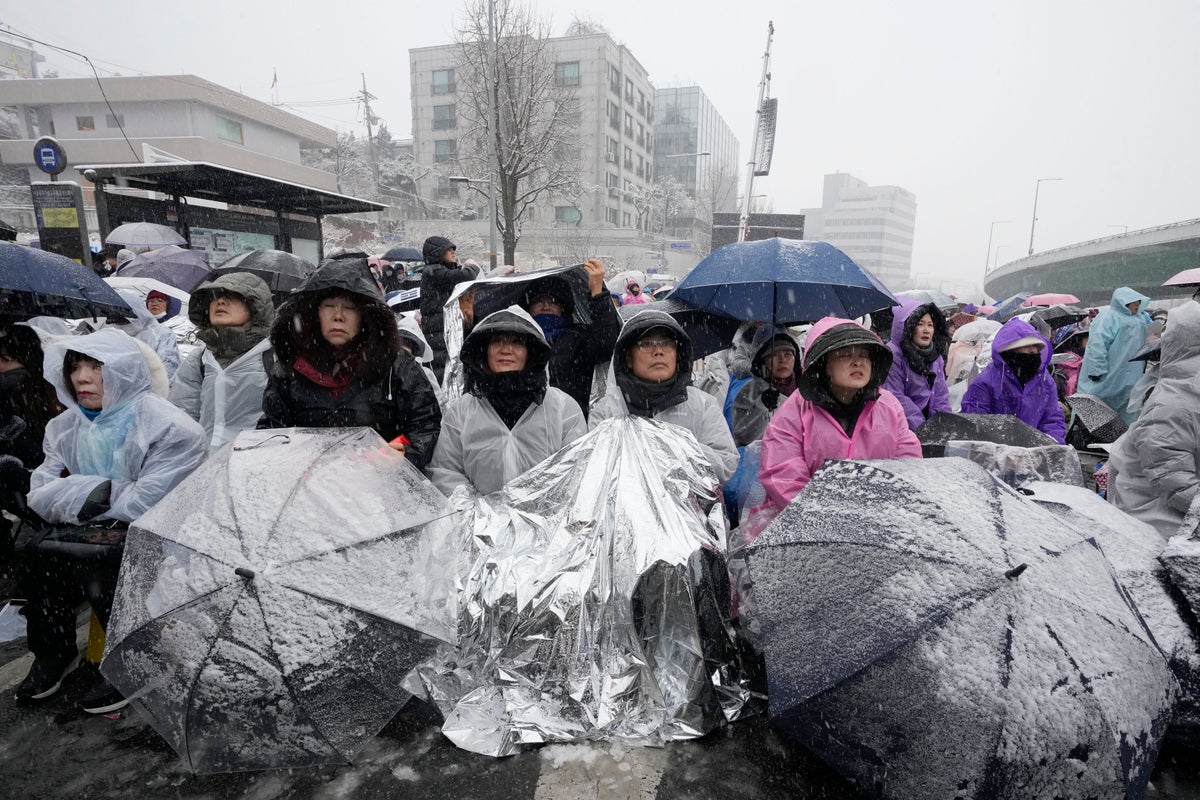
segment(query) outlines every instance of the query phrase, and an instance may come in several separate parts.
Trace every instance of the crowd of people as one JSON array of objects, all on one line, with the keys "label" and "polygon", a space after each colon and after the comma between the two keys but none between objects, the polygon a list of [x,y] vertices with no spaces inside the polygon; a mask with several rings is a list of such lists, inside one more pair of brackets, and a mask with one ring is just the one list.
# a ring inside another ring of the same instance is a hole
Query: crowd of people
[{"label": "crowd of people", "polygon": [[[420,315],[394,313],[368,258],[352,251],[327,259],[277,309],[267,284],[250,273],[228,273],[193,290],[188,311],[199,344],[182,359],[161,331],[168,304],[153,292],[133,303],[137,317],[126,324],[92,324],[80,335],[37,320],[0,329],[0,501],[25,533],[12,553],[34,661],[16,696],[23,703],[50,698],[77,661],[74,608],[86,598],[103,626],[111,609],[117,574],[116,563],[83,563],[38,548],[37,537],[64,526],[118,528],[134,522],[210,455],[248,428],[370,427],[443,492],[491,493],[611,418],[632,415],[679,426],[694,435],[717,483],[728,489],[730,523],[754,532],[795,497],[827,459],[921,458],[916,430],[941,411],[1012,415],[1063,444],[1072,420],[1065,398],[1080,391],[1100,399],[1133,425],[1112,450],[1111,500],[1168,534],[1195,497],[1200,456],[1200,307],[1193,301],[1173,309],[1162,337],[1156,384],[1146,399],[1143,362],[1130,360],[1154,329],[1142,295],[1120,288],[1093,321],[1042,331],[1029,319],[1009,319],[982,345],[954,350],[954,333],[976,319],[968,310],[948,318],[936,304],[907,300],[863,320],[828,318],[792,329],[747,321],[724,351],[697,360],[688,331],[631,280],[619,296],[609,291],[598,260],[582,267],[587,304],[561,272],[526,282],[518,302],[476,319],[472,293],[462,296],[462,337],[448,337],[445,309],[457,286],[480,277],[478,267],[458,262],[455,244],[441,236],[425,241]],[[81,705],[92,714],[118,709],[125,701],[102,679]],[[455,355],[462,366],[462,393],[443,406],[442,382]],[[616,305],[645,305],[622,325]],[[448,353],[449,340],[462,341],[460,352]]]}]

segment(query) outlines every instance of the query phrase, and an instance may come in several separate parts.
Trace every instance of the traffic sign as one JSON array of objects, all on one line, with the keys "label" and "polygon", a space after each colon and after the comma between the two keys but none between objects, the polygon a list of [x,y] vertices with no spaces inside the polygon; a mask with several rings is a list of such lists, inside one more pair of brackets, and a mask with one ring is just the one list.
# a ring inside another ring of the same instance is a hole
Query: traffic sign
[{"label": "traffic sign", "polygon": [[674,241],[669,243],[669,248],[673,250],[687,250],[692,248],[692,243],[689,241]]},{"label": "traffic sign", "polygon": [[34,162],[38,169],[54,177],[62,172],[68,167],[65,152],[55,138],[47,136],[36,140],[34,147]]}]

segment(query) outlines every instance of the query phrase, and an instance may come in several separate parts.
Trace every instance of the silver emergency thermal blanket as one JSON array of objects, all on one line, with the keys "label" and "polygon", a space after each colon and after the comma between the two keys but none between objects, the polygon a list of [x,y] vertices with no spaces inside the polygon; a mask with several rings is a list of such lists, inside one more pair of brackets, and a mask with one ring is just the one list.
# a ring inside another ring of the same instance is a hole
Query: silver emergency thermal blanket
[{"label": "silver emergency thermal blanket", "polygon": [[444,648],[410,675],[410,687],[425,692],[445,714],[444,734],[463,749],[495,756],[513,754],[526,744],[599,739],[649,745],[701,736],[740,715],[746,700],[730,609],[730,590],[725,558],[726,530],[716,481],[691,432],[670,424],[627,416],[611,419],[491,495],[466,505],[470,540],[463,549],[458,647]]}]

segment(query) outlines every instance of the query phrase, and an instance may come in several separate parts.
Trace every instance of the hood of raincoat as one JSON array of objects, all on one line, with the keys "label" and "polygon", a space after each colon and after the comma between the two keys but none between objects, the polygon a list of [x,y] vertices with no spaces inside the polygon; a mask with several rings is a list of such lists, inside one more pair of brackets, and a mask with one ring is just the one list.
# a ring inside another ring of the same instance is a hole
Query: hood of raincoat
[{"label": "hood of raincoat", "polygon": [[[650,412],[651,416],[686,399],[688,387],[691,383],[693,351],[690,339],[680,324],[667,313],[650,308],[638,312],[625,322],[617,339],[611,364],[615,382],[622,392],[627,408],[631,413]],[[663,328],[677,343],[677,370],[674,380],[652,386],[652,392],[661,402],[650,401],[648,406],[640,401],[650,383],[637,377],[630,371],[627,361],[629,350],[645,333],[654,328]]]},{"label": "hood of raincoat", "polygon": [[1010,369],[1000,354],[1014,347],[1023,339],[1034,338],[1041,344],[1040,352],[1042,370],[1048,369],[1052,356],[1052,349],[1049,343],[1030,323],[1020,319],[1014,318],[1007,321],[996,333],[992,343],[992,363],[1000,365],[999,369],[1006,370]]},{"label": "hood of raincoat", "polygon": [[361,351],[363,368],[377,376],[387,372],[401,348],[396,319],[371,273],[366,258],[326,259],[280,307],[270,331],[270,338],[278,360],[290,365],[301,355],[319,369],[331,369],[334,359],[333,349],[321,335],[317,307],[326,298],[338,295],[349,295],[358,303],[362,318],[360,333],[349,346]]},{"label": "hood of raincoat", "polygon": [[441,263],[446,252],[452,249],[457,250],[456,246],[450,239],[440,236],[430,236],[425,240],[422,250],[424,261],[428,264],[434,264]]},{"label": "hood of raincoat", "polygon": [[[950,336],[944,315],[935,303],[924,303],[910,298],[900,297],[897,305],[893,310],[892,331],[891,342],[898,343],[909,340],[920,318],[927,313],[931,315],[935,328],[933,342],[939,353],[944,352],[950,340]],[[944,345],[938,344],[944,341]]]},{"label": "hood of raincoat", "polygon": [[260,277],[248,272],[233,272],[219,276],[216,280],[202,283],[192,291],[188,314],[190,321],[202,330],[212,328],[208,314],[210,303],[218,294],[225,293],[235,294],[245,302],[252,316],[248,328],[260,330],[265,337],[275,319],[275,311],[270,288]]},{"label": "hood of raincoat", "polygon": [[[158,319],[145,307],[146,294],[129,286],[116,288],[117,293],[122,297],[133,311],[134,317],[129,320],[128,325],[136,331],[142,330],[149,326],[151,322],[157,323]],[[113,323],[120,323],[119,319]]]},{"label": "hood of raincoat", "polygon": [[763,325],[755,331],[752,346],[754,354],[751,369],[751,374],[759,378],[770,381],[766,368],[766,357],[777,348],[778,343],[788,347],[793,351],[796,358],[795,363],[797,372],[799,371],[801,360],[799,347],[793,337],[787,332],[786,328]]},{"label": "hood of raincoat", "polygon": [[[481,369],[485,367],[487,346],[493,333],[505,332],[522,335],[529,350],[525,371],[544,370],[549,360],[550,349],[541,328],[525,310],[515,305],[490,314],[475,326],[464,342],[460,354],[461,361],[466,365]],[[471,371],[468,369],[467,382],[471,382]]]},{"label": "hood of raincoat", "polygon": [[1128,287],[1120,287],[1114,290],[1110,303],[1111,308],[1126,316],[1133,316],[1126,305],[1136,301],[1142,304],[1139,308],[1139,313],[1146,311],[1145,305],[1149,302],[1150,298]]},{"label": "hood of raincoat", "polygon": [[409,343],[412,348],[413,357],[421,364],[429,364],[433,358],[433,352],[414,315],[406,314],[396,314],[396,321],[400,337]]},{"label": "hood of raincoat", "polygon": [[1172,309],[1169,313],[1168,324],[1162,338],[1162,347],[1159,365],[1159,379],[1183,379],[1195,381],[1200,372],[1200,302],[1190,301]]},{"label": "hood of raincoat", "polygon": [[887,378],[893,359],[893,353],[876,334],[860,324],[850,320],[827,317],[817,322],[809,332],[798,378],[798,389],[804,399],[820,404],[835,402],[823,369],[825,358],[832,351],[851,345],[862,345],[870,348],[872,367],[872,375],[869,383],[862,391],[862,398],[868,400],[878,397],[879,389]]},{"label": "hood of raincoat", "polygon": [[47,343],[44,347],[43,375],[54,387],[62,405],[82,415],[64,370],[64,361],[68,351],[77,352],[102,363],[103,405],[98,420],[112,415],[137,396],[152,391],[151,372],[139,342],[120,330],[104,328],[94,333]]}]

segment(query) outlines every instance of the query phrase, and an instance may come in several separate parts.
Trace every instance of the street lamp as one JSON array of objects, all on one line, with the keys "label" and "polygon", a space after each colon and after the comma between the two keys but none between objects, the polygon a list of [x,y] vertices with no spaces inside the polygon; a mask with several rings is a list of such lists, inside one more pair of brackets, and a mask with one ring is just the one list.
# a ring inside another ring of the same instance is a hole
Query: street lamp
[{"label": "street lamp", "polygon": [[992,221],[990,224],[989,240],[986,254],[985,255],[985,276],[987,275],[990,269],[990,262],[986,260],[991,258],[992,251],[992,244],[994,232],[994,226],[997,224],[1007,224],[1012,221]]},{"label": "street lamp", "polygon": [[476,184],[487,184],[490,210],[489,217],[489,228],[490,270],[494,270],[497,266],[496,217],[495,189],[493,180],[472,179],[466,176],[451,176],[447,178],[451,183]]},{"label": "street lamp", "polygon": [[1031,225],[1031,231],[1028,255],[1032,255],[1034,250],[1034,234],[1037,218],[1037,210],[1038,196],[1040,189],[1040,183],[1046,181],[1060,181],[1064,178],[1040,178],[1036,180],[1035,191],[1035,198],[1033,208],[1033,217]]}]

